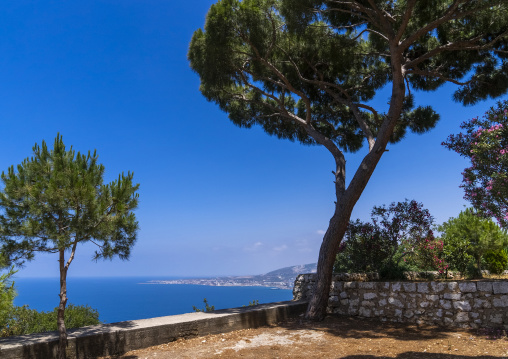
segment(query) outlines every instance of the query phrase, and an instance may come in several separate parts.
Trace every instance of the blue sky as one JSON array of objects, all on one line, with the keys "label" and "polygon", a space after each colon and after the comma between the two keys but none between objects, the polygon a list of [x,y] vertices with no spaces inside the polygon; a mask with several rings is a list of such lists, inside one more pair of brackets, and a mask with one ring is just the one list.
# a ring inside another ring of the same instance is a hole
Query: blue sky
[{"label": "blue sky", "polygon": [[[81,152],[96,149],[106,169],[106,181],[114,180],[120,172],[133,171],[135,180],[140,183],[140,205],[136,213],[140,224],[139,238],[129,261],[91,262],[92,246],[81,246],[70,269],[69,276],[195,276],[257,274],[285,266],[316,262],[322,235],[333,212],[334,190],[332,181],[333,159],[327,151],[318,147],[308,147],[271,137],[258,128],[248,130],[235,127],[215,105],[207,102],[199,93],[199,78],[190,70],[186,55],[193,31],[202,26],[211,0],[172,1],[152,0],[93,0],[74,2],[17,0],[3,4],[0,21],[0,120],[2,125],[0,167],[2,171],[30,156],[33,145],[44,140],[51,144],[59,131],[66,144]],[[467,108],[451,101],[454,86],[447,86],[434,93],[416,93],[417,104],[432,105],[442,116],[435,130],[423,135],[409,135],[399,144],[389,146],[353,213],[353,218],[368,219],[372,206],[411,198],[423,202],[439,223],[457,215],[466,203],[460,188],[461,172],[468,163],[439,144],[450,134],[458,132],[461,121],[484,113],[495,101],[489,101]],[[56,255],[39,255],[18,272],[18,277],[58,276]],[[347,156],[348,175],[352,176],[365,150]],[[384,91],[376,100],[378,104],[387,103],[388,94]]]}]

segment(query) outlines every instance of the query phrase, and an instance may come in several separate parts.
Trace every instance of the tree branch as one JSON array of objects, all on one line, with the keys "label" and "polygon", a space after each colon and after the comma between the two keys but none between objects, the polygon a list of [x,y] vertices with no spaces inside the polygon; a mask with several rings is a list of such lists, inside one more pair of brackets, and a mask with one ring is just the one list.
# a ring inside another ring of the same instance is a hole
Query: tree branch
[{"label": "tree branch", "polygon": [[465,82],[461,82],[451,78],[449,78],[436,71],[426,71],[420,70],[415,68],[410,70],[406,71],[406,74],[414,74],[427,77],[433,77],[441,79],[445,81],[453,83],[457,85],[466,85],[475,81],[472,79],[470,80]]},{"label": "tree branch", "polygon": [[458,7],[462,3],[467,0],[455,0],[449,7],[445,12],[443,16],[435,20],[423,27],[419,29],[414,33],[412,34],[401,43],[398,46],[401,52],[402,51],[409,47],[412,44],[419,38],[429,32],[435,29],[440,25],[445,22],[451,19],[454,12]]},{"label": "tree branch", "polygon": [[417,0],[409,0],[407,6],[407,7],[402,19],[402,22],[397,33],[395,37],[395,42],[399,42],[403,35],[406,29],[412,14],[415,5]]},{"label": "tree branch", "polygon": [[70,265],[74,258],[77,245],[77,244],[79,241],[79,240],[75,238],[75,240],[73,243],[70,256],[66,264],[65,265],[65,270],[67,271]]}]

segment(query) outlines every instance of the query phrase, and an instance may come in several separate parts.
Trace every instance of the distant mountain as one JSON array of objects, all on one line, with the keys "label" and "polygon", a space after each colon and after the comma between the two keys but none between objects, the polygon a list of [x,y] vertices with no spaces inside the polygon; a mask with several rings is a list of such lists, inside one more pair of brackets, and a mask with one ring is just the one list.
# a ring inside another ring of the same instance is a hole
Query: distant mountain
[{"label": "distant mountain", "polygon": [[297,275],[304,273],[316,273],[317,269],[317,263],[310,264],[301,265],[286,267],[272,271],[262,275],[256,276],[254,277],[266,280],[270,279],[276,281],[274,280],[292,281],[292,285],[293,285]]},{"label": "distant mountain", "polygon": [[293,289],[295,279],[298,274],[307,273],[315,273],[317,269],[317,263],[313,263],[311,264],[307,264],[281,268],[261,275],[245,276],[234,276],[197,279],[161,280],[155,280],[149,281],[150,283],[169,284],[191,284],[215,286],[262,286],[283,289]]}]

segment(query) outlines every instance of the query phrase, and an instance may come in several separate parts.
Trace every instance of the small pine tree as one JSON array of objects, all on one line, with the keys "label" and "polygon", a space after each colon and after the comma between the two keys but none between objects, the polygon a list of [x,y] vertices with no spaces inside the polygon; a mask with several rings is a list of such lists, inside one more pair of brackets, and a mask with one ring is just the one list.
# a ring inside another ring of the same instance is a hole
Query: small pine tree
[{"label": "small pine tree", "polygon": [[133,173],[119,175],[118,179],[108,184],[103,184],[104,166],[99,164],[96,152],[85,154],[77,153],[71,148],[67,150],[59,133],[55,139],[53,149],[49,150],[45,142],[40,146],[36,144],[33,148],[33,157],[25,159],[17,168],[11,166],[6,173],[2,172],[1,178],[4,187],[0,192],[0,250],[10,262],[21,264],[26,260],[31,260],[37,252],[53,253],[58,254],[60,274],[60,299],[57,318],[60,335],[58,359],[66,359],[67,336],[64,316],[67,299],[66,279],[69,267],[74,258],[78,244],[88,242],[94,243],[97,247],[94,259],[105,258],[111,259],[115,256],[125,259],[129,258],[131,248],[135,242],[138,225],[133,210],[138,206],[138,184],[133,184]]},{"label": "small pine tree", "polygon": [[193,310],[196,312],[213,312],[215,309],[214,305],[210,306],[206,298],[205,297],[203,301],[205,305],[205,307],[204,309],[200,309],[195,306],[193,306]]}]

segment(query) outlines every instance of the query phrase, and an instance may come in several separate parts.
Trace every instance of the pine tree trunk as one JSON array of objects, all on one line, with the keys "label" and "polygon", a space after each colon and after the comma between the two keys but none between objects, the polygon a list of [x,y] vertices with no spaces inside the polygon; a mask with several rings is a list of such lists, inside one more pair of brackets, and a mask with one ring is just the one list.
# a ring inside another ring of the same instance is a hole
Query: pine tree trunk
[{"label": "pine tree trunk", "polygon": [[315,287],[306,314],[306,318],[312,320],[323,320],[326,314],[334,263],[338,249],[345,233],[354,207],[363,192],[385,149],[387,144],[401,113],[405,94],[404,71],[402,67],[403,60],[397,39],[390,42],[391,61],[393,78],[392,83],[392,93],[389,110],[373,144],[369,144],[369,151],[356,171],[348,187],[346,189],[346,162],[342,152],[332,145],[327,145],[326,141],[321,143],[333,154],[336,162],[335,181],[337,202],[335,211],[321,245],[317,267],[317,275]]},{"label": "pine tree trunk", "polygon": [[65,307],[67,302],[66,279],[68,267],[65,264],[65,253],[63,249],[59,251],[60,277],[60,301],[57,314],[57,323],[59,334],[59,342],[57,358],[60,359],[66,359],[67,337],[66,328],[64,320]]},{"label": "pine tree trunk", "polygon": [[329,226],[324,236],[320,249],[317,267],[316,282],[313,291],[313,295],[309,303],[306,315],[307,319],[319,321],[323,320],[326,315],[326,309],[328,305],[329,293],[335,259],[342,239],[346,231],[350,219],[351,211],[341,210],[337,204],[336,212],[330,221]]}]

